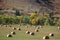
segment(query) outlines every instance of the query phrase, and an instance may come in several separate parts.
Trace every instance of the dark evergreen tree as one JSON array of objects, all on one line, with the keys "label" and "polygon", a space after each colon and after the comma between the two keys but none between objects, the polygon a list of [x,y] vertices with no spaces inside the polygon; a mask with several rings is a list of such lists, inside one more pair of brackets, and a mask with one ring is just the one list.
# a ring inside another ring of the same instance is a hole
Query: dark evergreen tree
[{"label": "dark evergreen tree", "polygon": [[20,16],[20,13],[18,9],[16,9],[16,11],[15,15]]},{"label": "dark evergreen tree", "polygon": [[49,12],[49,16],[51,19],[54,14],[52,11],[50,14]]}]

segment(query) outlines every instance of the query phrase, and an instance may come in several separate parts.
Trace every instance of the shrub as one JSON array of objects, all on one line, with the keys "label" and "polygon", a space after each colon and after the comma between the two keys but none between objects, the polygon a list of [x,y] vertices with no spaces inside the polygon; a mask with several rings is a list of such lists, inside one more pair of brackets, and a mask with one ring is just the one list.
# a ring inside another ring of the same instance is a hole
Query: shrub
[{"label": "shrub", "polygon": [[36,23],[36,19],[32,19],[31,22],[31,24],[35,25]]},{"label": "shrub", "polygon": [[48,18],[46,18],[44,25],[49,25],[48,20]]},{"label": "shrub", "polygon": [[59,18],[56,24],[58,26],[60,26],[60,20]]},{"label": "shrub", "polygon": [[50,18],[49,18],[48,21],[49,25],[53,26],[54,24],[55,26],[54,19]]},{"label": "shrub", "polygon": [[0,24],[2,24],[2,16],[0,14]]},{"label": "shrub", "polygon": [[34,25],[38,24],[38,22],[39,18],[37,17],[32,18],[34,19],[30,19],[30,23]]},{"label": "shrub", "polygon": [[31,13],[30,18],[31,19],[35,18],[36,16],[36,14],[35,13]]},{"label": "shrub", "polygon": [[21,24],[23,21],[23,16],[17,16],[17,18]]},{"label": "shrub", "polygon": [[46,20],[46,18],[45,17],[41,17],[40,19],[39,17],[38,24],[43,25],[44,25],[44,24]]},{"label": "shrub", "polygon": [[30,17],[28,16],[24,16],[23,19],[23,23],[29,23],[30,21]]}]

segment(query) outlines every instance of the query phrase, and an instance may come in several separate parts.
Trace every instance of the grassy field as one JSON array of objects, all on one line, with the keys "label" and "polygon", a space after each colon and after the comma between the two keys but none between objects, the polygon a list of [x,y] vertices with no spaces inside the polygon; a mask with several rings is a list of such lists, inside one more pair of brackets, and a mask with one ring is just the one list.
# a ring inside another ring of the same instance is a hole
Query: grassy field
[{"label": "grassy field", "polygon": [[[12,24],[12,27],[7,26],[9,27],[2,26],[2,28],[0,25],[0,40],[43,40],[43,36],[49,35],[49,33],[53,33],[54,35],[52,38],[51,36],[49,40],[60,40],[60,30],[57,30],[59,29],[55,26],[43,26],[43,28],[39,28],[39,31],[40,32],[35,32],[35,28],[36,29],[34,26],[28,25],[28,29],[26,26],[27,25],[23,25],[19,26],[18,24],[14,24],[13,26]],[[16,33],[16,34],[12,36],[14,37],[8,37],[7,39],[7,34],[9,34],[13,31],[17,32]],[[26,32],[27,30],[31,32],[32,32],[36,33],[34,35],[26,34]],[[16,27],[16,28],[20,27],[21,30],[20,31],[18,30],[14,30],[11,28]],[[39,25],[37,26],[39,27]]]}]

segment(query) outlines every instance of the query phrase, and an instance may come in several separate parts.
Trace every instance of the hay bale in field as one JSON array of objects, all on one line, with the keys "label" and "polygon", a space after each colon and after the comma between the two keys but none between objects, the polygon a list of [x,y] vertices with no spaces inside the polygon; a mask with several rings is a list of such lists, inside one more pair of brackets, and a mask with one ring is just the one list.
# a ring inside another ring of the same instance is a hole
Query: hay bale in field
[{"label": "hay bale in field", "polygon": [[40,28],[43,28],[41,25]]},{"label": "hay bale in field", "polygon": [[5,27],[7,27],[7,25],[2,25]]},{"label": "hay bale in field", "polygon": [[15,32],[11,32],[11,34],[15,35],[16,33]]},{"label": "hay bale in field", "polygon": [[50,33],[49,36],[54,36],[54,34],[52,33]]},{"label": "hay bale in field", "polygon": [[13,29],[14,30],[16,30],[15,26]]},{"label": "hay bale in field", "polygon": [[13,27],[11,25],[8,27]]},{"label": "hay bale in field", "polygon": [[19,28],[17,28],[17,30],[22,30]]},{"label": "hay bale in field", "polygon": [[36,29],[35,32],[38,32],[40,30]]},{"label": "hay bale in field", "polygon": [[3,26],[8,27],[10,25],[5,25]]},{"label": "hay bale in field", "polygon": [[8,34],[7,37],[12,37],[12,35],[10,34]]},{"label": "hay bale in field", "polygon": [[58,25],[58,30],[60,30],[60,27]]},{"label": "hay bale in field", "polygon": [[8,25],[4,26],[7,27],[8,27]]},{"label": "hay bale in field", "polygon": [[27,28],[28,28],[28,26],[24,26]]},{"label": "hay bale in field", "polygon": [[43,39],[46,40],[44,39],[49,39],[49,36],[44,36]]},{"label": "hay bale in field", "polygon": [[37,27],[38,30],[40,27]]},{"label": "hay bale in field", "polygon": [[27,31],[26,30],[26,34],[29,34],[31,32]]},{"label": "hay bale in field", "polygon": [[34,35],[34,32],[30,32],[30,35]]},{"label": "hay bale in field", "polygon": [[1,28],[1,24],[0,26]]},{"label": "hay bale in field", "polygon": [[3,25],[4,24],[1,24],[1,28]]},{"label": "hay bale in field", "polygon": [[20,25],[21,27],[21,24]]},{"label": "hay bale in field", "polygon": [[32,26],[35,28],[36,28],[36,26]]}]

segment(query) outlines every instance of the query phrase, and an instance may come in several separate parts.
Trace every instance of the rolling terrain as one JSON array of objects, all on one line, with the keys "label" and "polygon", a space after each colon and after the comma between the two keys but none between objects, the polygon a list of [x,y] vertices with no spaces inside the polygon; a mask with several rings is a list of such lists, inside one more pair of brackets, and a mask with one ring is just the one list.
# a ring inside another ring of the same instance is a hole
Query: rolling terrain
[{"label": "rolling terrain", "polygon": [[60,0],[44,0],[46,1],[42,0],[3,0],[4,5],[5,7],[9,7],[10,9],[10,7],[21,8],[26,10],[30,8],[30,9],[39,10],[45,10],[48,11],[46,10],[53,11],[58,11],[59,13],[60,9]]}]

